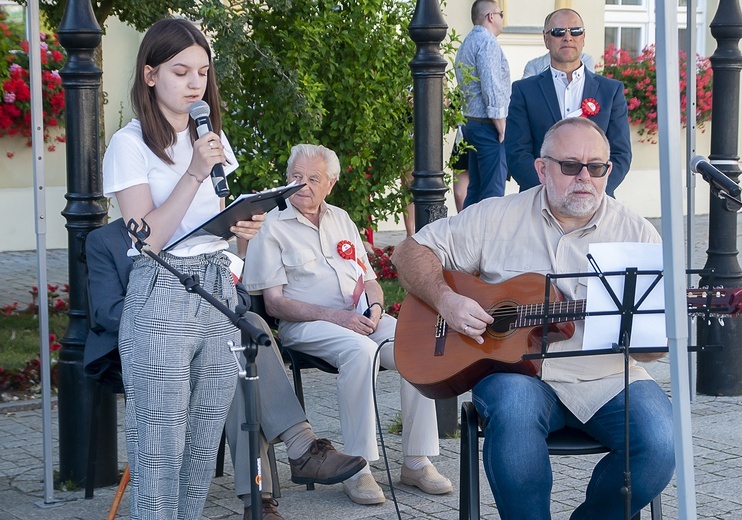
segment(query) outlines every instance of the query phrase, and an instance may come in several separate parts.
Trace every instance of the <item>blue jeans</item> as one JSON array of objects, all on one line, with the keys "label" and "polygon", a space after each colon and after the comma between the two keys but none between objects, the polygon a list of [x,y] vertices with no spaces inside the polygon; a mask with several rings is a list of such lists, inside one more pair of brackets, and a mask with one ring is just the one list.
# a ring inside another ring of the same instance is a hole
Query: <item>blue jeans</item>
[{"label": "blue jeans", "polygon": [[468,143],[472,145],[476,151],[470,150],[469,157],[469,184],[464,204],[464,208],[490,197],[499,197],[504,195],[507,172],[505,153],[503,145],[498,139],[499,134],[491,122],[467,120],[465,127],[465,135]]},{"label": "blue jeans", "polygon": [[[554,391],[540,379],[519,374],[497,373],[484,378],[473,388],[473,401],[483,421],[485,438],[483,456],[485,470],[502,520],[550,519],[550,497],[553,480],[546,441],[549,432],[568,426],[584,430],[611,450],[595,466],[587,488],[585,500],[572,514],[571,520],[594,519],[624,519],[624,500],[620,490],[624,483],[624,392],[611,399],[584,425],[558,400]],[[635,515],[665,488],[671,479],[675,468],[673,440],[672,411],[669,399],[653,380],[642,380],[630,384],[630,467],[632,478],[631,516]]]}]

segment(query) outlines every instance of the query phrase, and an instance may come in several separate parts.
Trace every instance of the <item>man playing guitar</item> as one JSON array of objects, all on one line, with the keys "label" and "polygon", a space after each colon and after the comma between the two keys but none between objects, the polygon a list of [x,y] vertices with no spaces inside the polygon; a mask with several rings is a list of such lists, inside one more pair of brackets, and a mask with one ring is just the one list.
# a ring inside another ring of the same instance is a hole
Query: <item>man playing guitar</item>
[{"label": "man playing guitar", "polygon": [[[542,185],[508,197],[487,199],[450,218],[434,221],[396,247],[393,257],[403,287],[435,309],[450,328],[469,337],[481,345],[494,318],[475,300],[455,291],[444,279],[443,268],[477,274],[483,282],[500,283],[524,273],[563,273],[586,272],[588,245],[594,242],[660,242],[660,238],[653,225],[604,193],[611,169],[609,144],[603,131],[586,117],[560,120],[546,134],[540,156],[534,163]],[[484,465],[501,519],[550,519],[551,470],[546,441],[548,434],[567,425],[584,430],[611,450],[594,469],[583,503],[573,512],[571,519],[624,518],[624,500],[620,491],[624,483],[624,407],[623,354],[546,359],[535,376],[502,371],[484,376],[473,388],[473,401],[485,424]],[[668,397],[636,361],[649,361],[665,355],[654,353],[631,354],[630,461],[632,476],[631,516],[635,515],[667,486],[674,472],[672,412]],[[582,278],[560,278],[554,283],[567,301],[586,298],[586,281]],[[581,350],[585,323],[577,320],[572,337],[550,344],[549,351]]]}]

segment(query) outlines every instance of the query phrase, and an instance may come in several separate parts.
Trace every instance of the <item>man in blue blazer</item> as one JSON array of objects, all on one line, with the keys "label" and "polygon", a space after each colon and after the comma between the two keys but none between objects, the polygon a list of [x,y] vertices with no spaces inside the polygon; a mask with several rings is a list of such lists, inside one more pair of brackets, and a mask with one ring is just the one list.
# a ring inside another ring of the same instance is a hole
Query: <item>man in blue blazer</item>
[{"label": "man in blue blazer", "polygon": [[513,83],[506,125],[508,130],[504,141],[509,172],[523,191],[540,184],[534,165],[535,158],[540,157],[540,151],[546,131],[558,121],[570,117],[587,117],[595,122],[607,135],[610,145],[610,157],[613,167],[606,189],[607,195],[614,196],[614,191],[628,172],[632,158],[627,106],[623,84],[619,81],[598,75],[586,70],[580,58],[584,46],[585,30],[580,15],[572,9],[560,9],[547,16],[544,26],[544,40],[551,59],[551,66],[539,74]]}]

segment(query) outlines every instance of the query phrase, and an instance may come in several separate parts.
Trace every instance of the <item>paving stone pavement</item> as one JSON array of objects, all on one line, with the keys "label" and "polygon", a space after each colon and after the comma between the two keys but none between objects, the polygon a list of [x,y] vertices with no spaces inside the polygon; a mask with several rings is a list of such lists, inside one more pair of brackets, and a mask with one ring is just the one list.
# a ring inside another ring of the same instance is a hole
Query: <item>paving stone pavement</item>
[{"label": "paving stone pavement", "polygon": [[[84,500],[83,491],[55,492],[54,497],[62,504],[53,508],[38,507],[44,498],[42,448],[41,413],[38,404],[4,403],[0,408],[0,520],[73,519],[94,520],[105,518],[115,492],[115,486],[97,489],[93,500]],[[742,398],[697,396],[691,406],[697,510],[697,519],[742,519],[742,427]],[[401,437],[386,430],[399,414],[398,375],[390,370],[379,374],[377,391],[385,444],[402,519],[458,519],[459,457],[459,438],[441,439],[441,454],[433,460],[439,470],[454,482],[454,494],[433,497],[398,482],[401,459]],[[314,492],[292,483],[284,446],[278,443],[276,452],[281,489],[280,510],[287,519],[321,518],[366,519],[391,519],[397,517],[384,470],[383,459],[372,464],[373,472],[389,500],[381,506],[360,506],[349,501],[339,486],[318,486]],[[552,497],[552,519],[566,520],[582,499],[590,471],[601,455],[551,458],[555,475]],[[308,416],[318,436],[330,438],[342,450],[334,376],[311,369],[303,373]],[[233,469],[227,455],[224,476],[213,480],[202,519],[238,520],[242,518],[242,504],[233,494]],[[481,518],[499,519],[481,464]],[[676,483],[674,479],[662,495],[664,519],[678,519]],[[647,365],[650,371],[669,394],[669,364],[664,360]],[[119,427],[118,450],[119,469],[123,471],[126,459],[123,431],[123,401],[118,402]],[[54,464],[58,464],[57,436],[57,409],[53,408]],[[128,492],[118,511],[117,519],[128,518]],[[471,398],[469,394],[464,394],[459,401]],[[647,508],[642,514],[648,519],[649,513]]]},{"label": "paving stone pavement", "polygon": [[[115,486],[97,489],[93,500],[83,500],[83,491],[54,492],[54,497],[62,504],[51,508],[40,507],[44,500],[41,411],[38,401],[0,403],[0,520],[73,519],[95,520],[105,518],[115,492]],[[715,397],[698,395],[691,404],[697,519],[742,519],[742,397]],[[441,455],[433,460],[439,470],[454,482],[454,494],[433,497],[398,483],[401,458],[401,437],[388,433],[386,429],[399,413],[398,374],[386,370],[379,375],[377,389],[381,419],[394,487],[402,519],[458,519],[459,457],[459,438],[441,439]],[[318,486],[314,492],[292,483],[284,446],[279,444],[276,451],[282,496],[279,500],[281,513],[288,519],[310,518],[387,519],[397,518],[382,460],[371,464],[374,474],[389,500],[382,506],[360,506],[349,501],[339,486]],[[553,457],[554,485],[552,496],[552,519],[566,520],[582,499],[590,471],[601,455],[575,457]],[[334,376],[316,371],[305,371],[303,375],[308,417],[318,435],[329,438],[342,450]],[[0,305],[19,300],[36,280],[35,253],[0,253],[2,288],[18,287],[18,292],[2,291]],[[233,469],[227,458],[224,476],[213,480],[203,519],[242,519],[242,504],[233,494]],[[66,283],[66,251],[49,251],[49,283]],[[499,519],[480,464],[481,494],[481,518]],[[664,519],[678,518],[676,481],[672,481],[662,495]],[[670,394],[669,362],[662,360],[648,365],[648,370]],[[123,403],[119,401],[119,469],[123,470],[126,458],[123,431]],[[58,467],[58,432],[57,411],[54,405],[52,416],[53,455],[54,467]],[[396,233],[377,233],[376,245],[396,244],[404,234]],[[128,518],[128,492],[118,511],[117,519]],[[699,239],[696,256],[703,262],[706,247]],[[708,228],[698,221],[698,237],[706,236]],[[469,393],[459,397],[459,402],[470,398]],[[648,509],[643,512],[644,518],[649,518]]]}]

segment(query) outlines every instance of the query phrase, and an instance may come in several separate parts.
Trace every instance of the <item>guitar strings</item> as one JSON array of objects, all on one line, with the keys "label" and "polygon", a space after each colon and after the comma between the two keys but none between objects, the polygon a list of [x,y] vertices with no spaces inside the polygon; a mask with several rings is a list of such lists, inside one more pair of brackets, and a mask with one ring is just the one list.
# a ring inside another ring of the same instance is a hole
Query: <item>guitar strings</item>
[{"label": "guitar strings", "polygon": [[[508,307],[499,307],[487,313],[494,318],[503,318],[515,316],[519,316],[524,309],[527,315],[543,316],[544,304],[528,304]],[[575,301],[569,301],[551,302],[549,306],[549,314],[570,313],[570,307],[574,307],[571,312],[580,312],[584,311],[584,301],[577,300]]]}]

